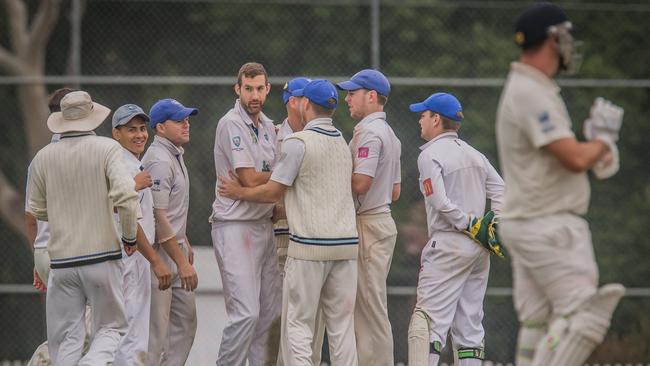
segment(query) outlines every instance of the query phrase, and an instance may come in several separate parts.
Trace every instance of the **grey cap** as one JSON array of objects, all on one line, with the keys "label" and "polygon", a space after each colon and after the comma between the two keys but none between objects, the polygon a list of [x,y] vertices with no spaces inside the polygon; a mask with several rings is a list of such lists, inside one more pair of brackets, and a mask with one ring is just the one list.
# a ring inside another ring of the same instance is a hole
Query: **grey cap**
[{"label": "grey cap", "polygon": [[144,121],[148,123],[150,120],[149,116],[144,112],[142,108],[134,104],[127,104],[118,108],[114,113],[112,119],[112,127],[115,128],[126,124],[132,119],[137,116],[138,116],[144,119]]}]

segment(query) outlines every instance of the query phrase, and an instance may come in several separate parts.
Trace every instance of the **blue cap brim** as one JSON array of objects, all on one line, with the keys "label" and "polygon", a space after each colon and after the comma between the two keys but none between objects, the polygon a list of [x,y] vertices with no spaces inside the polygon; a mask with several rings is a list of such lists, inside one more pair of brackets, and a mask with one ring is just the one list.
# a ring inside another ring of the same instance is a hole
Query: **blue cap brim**
[{"label": "blue cap brim", "polygon": [[189,116],[192,116],[198,114],[198,109],[196,108],[184,108],[170,116],[170,119],[174,120],[179,121]]},{"label": "blue cap brim", "polygon": [[356,90],[361,89],[364,87],[360,85],[351,81],[345,81],[336,84],[337,88],[348,91],[352,90]]},{"label": "blue cap brim", "polygon": [[420,113],[426,110],[428,110],[428,107],[423,103],[417,103],[409,105],[409,108],[411,112]]}]

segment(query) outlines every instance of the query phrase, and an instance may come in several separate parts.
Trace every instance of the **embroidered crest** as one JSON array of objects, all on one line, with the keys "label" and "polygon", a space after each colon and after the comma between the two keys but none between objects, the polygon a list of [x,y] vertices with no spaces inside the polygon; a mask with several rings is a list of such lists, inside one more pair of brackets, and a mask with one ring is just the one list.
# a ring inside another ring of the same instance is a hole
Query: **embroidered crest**
[{"label": "embroidered crest", "polygon": [[358,158],[367,158],[369,155],[369,147],[359,147],[358,150]]},{"label": "embroidered crest", "polygon": [[433,191],[431,178],[428,178],[423,181],[423,183],[424,193],[426,197],[433,195],[434,192]]},{"label": "embroidered crest", "polygon": [[241,143],[241,139],[240,136],[235,136],[232,138],[233,144],[236,146],[234,147],[239,147]]},{"label": "embroidered crest", "polygon": [[269,141],[269,137],[267,133],[264,133],[264,137],[267,142]]},{"label": "embroidered crest", "polygon": [[153,182],[153,184],[151,188],[152,191],[156,191],[156,192],[160,191],[160,179],[154,179]]},{"label": "embroidered crest", "polygon": [[263,160],[262,165],[262,171],[265,172],[269,172],[271,171],[271,167],[270,163],[265,160]]}]

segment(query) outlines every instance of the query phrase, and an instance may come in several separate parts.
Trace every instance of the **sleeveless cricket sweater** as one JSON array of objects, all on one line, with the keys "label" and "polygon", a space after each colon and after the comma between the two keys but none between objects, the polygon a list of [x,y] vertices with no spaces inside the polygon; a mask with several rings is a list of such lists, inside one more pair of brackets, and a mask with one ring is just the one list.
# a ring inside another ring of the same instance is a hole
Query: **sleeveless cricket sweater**
[{"label": "sleeveless cricket sweater", "polygon": [[339,131],[332,126],[310,128],[290,135],[287,139],[300,139],[305,145],[305,154],[298,174],[293,184],[285,193],[285,208],[290,230],[288,257],[306,260],[344,260],[357,259],[358,251],[358,239],[355,210],[351,189],[352,159],[347,144]]}]

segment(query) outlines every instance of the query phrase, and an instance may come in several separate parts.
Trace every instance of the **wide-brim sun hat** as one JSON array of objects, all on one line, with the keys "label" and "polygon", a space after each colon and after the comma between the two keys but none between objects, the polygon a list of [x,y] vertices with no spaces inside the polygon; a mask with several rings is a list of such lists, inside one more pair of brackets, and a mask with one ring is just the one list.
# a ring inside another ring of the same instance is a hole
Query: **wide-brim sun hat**
[{"label": "wide-brim sun hat", "polygon": [[84,91],[75,91],[64,96],[60,103],[61,111],[50,114],[47,121],[47,126],[50,131],[54,133],[79,132],[85,132],[92,131],[99,127],[109,115],[111,111],[109,108],[93,101],[88,93]]}]

